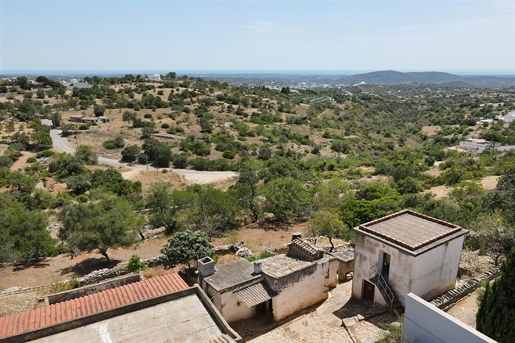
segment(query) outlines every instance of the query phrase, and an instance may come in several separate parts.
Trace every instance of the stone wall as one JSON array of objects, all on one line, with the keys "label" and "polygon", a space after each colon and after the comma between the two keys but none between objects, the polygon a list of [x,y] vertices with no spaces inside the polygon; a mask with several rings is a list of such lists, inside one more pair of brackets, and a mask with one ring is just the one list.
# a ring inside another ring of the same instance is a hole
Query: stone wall
[{"label": "stone wall", "polygon": [[480,287],[482,281],[486,280],[490,280],[500,275],[501,271],[500,267],[495,267],[490,270],[476,277],[469,280],[463,285],[448,291],[433,299],[430,303],[440,309],[445,310],[452,306],[455,303],[476,289]]}]

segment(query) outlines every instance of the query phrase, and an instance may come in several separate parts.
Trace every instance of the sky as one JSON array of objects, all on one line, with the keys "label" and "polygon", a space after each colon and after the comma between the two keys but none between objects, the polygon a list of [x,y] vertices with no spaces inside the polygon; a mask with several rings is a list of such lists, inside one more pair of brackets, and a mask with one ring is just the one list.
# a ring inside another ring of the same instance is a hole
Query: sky
[{"label": "sky", "polygon": [[0,0],[0,74],[15,71],[262,71],[366,71],[387,70],[410,71],[488,72],[515,75],[515,1],[406,0],[402,1],[333,0],[273,1],[229,0],[225,1],[165,0],[134,1],[116,0],[30,0]]}]

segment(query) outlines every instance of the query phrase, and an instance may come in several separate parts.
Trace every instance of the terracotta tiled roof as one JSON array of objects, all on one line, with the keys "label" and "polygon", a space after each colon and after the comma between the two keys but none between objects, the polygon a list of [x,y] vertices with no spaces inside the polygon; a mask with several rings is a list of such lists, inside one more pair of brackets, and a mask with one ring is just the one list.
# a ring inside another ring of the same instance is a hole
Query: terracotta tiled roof
[{"label": "terracotta tiled roof", "polygon": [[159,277],[145,280],[87,295],[82,297],[27,311],[4,317],[0,317],[0,340],[7,337],[76,319],[153,298],[189,288],[185,281],[177,274],[169,274]]}]

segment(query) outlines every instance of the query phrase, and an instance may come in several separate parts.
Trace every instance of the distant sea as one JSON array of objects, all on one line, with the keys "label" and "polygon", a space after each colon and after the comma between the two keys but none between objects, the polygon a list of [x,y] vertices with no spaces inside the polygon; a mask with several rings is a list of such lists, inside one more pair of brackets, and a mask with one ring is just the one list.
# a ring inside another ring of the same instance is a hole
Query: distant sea
[{"label": "distant sea", "polygon": [[[214,75],[326,75],[330,76],[345,75],[353,75],[371,72],[379,70],[152,70],[147,70],[6,70],[0,71],[0,76],[18,76],[22,75],[33,76],[45,75],[58,76],[122,76],[128,74],[138,75],[139,74],[165,74],[171,71],[176,72],[178,76],[186,75],[191,76]],[[515,77],[515,71],[511,70],[395,70],[401,72],[423,72],[430,71],[445,72],[458,75],[503,76]]]}]

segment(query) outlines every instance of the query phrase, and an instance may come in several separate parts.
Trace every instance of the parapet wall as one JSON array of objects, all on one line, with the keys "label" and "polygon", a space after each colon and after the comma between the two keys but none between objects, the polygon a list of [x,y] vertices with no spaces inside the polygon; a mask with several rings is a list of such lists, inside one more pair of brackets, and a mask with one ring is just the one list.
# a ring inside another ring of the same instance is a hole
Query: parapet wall
[{"label": "parapet wall", "polygon": [[62,292],[55,294],[49,295],[45,297],[45,301],[46,305],[49,305],[73,299],[84,296],[90,294],[117,287],[140,281],[142,280],[140,274],[133,274],[131,275],[125,276],[112,280],[71,290]]}]

